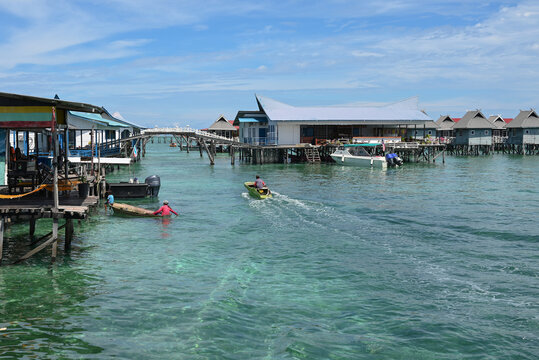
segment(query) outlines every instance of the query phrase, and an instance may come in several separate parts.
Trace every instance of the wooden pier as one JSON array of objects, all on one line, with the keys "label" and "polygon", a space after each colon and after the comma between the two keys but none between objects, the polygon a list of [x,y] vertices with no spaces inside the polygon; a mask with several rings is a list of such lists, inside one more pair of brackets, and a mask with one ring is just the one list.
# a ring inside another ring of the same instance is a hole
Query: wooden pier
[{"label": "wooden pier", "polygon": [[[36,196],[30,196],[23,198],[7,200],[3,200],[0,204],[0,264],[2,264],[2,253],[4,241],[4,232],[7,225],[21,221],[29,222],[29,251],[23,256],[15,260],[13,263],[18,263],[27,259],[42,250],[51,244],[51,256],[53,263],[57,255],[57,246],[60,239],[58,232],[61,228],[65,228],[65,235],[64,250],[69,252],[74,231],[74,227],[73,220],[78,220],[87,218],[90,211],[96,207],[99,200],[97,196],[89,196],[85,198],[79,198],[73,194],[68,197],[60,197],[58,206],[55,209],[54,199],[48,199]],[[41,219],[52,219],[53,224],[51,232],[35,240],[36,222]],[[64,224],[59,226],[60,220],[63,220]]]},{"label": "wooden pier", "polygon": [[[189,152],[195,149],[199,151],[201,158],[206,151],[211,166],[215,164],[216,148],[226,148],[230,158],[231,164],[235,164],[236,155],[241,162],[252,164],[279,163],[293,163],[302,162],[313,163],[326,162],[330,163],[334,162],[330,156],[340,144],[313,145],[309,144],[283,145],[256,145],[243,143],[235,140],[190,128],[156,128],[144,130],[141,137],[147,137],[144,144],[152,137],[169,137],[170,142],[175,142],[181,151],[185,150]],[[386,143],[386,147],[390,152],[395,152],[407,162],[435,162],[440,156],[445,163],[446,144],[421,144],[417,142]]]}]

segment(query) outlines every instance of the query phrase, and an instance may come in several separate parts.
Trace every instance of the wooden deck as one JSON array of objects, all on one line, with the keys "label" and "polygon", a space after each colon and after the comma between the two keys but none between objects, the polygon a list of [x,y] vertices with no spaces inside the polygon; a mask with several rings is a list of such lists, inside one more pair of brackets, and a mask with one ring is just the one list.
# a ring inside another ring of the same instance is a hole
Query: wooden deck
[{"label": "wooden deck", "polygon": [[[44,218],[49,218],[53,217],[53,210],[54,204],[52,199],[39,197],[31,198],[26,198],[6,200],[0,200],[0,217],[14,217],[17,219]],[[68,197],[60,197],[58,211],[56,217],[61,218],[83,219],[87,217],[89,210],[97,205],[98,201],[98,197],[94,196],[89,196],[84,199],[74,196]]]}]

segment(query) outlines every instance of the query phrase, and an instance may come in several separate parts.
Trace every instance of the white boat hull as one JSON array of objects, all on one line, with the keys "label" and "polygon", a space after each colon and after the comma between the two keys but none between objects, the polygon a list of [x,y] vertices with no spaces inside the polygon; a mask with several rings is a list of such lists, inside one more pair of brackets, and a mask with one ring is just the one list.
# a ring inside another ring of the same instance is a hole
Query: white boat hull
[{"label": "white boat hull", "polygon": [[387,169],[387,162],[385,157],[379,156],[356,156],[348,154],[343,154],[335,153],[330,155],[337,164],[343,165],[363,167],[379,168],[383,169]]}]

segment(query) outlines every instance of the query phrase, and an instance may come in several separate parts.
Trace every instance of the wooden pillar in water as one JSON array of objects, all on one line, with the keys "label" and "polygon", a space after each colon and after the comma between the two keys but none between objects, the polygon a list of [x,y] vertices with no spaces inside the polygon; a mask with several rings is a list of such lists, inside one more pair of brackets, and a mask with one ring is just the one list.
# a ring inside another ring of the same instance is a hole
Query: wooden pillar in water
[{"label": "wooden pillar in water", "polygon": [[58,229],[58,214],[57,212],[53,212],[53,221],[52,236],[53,240],[52,245],[52,262],[55,262],[57,254],[57,249]]},{"label": "wooden pillar in water", "polygon": [[73,236],[73,219],[71,218],[66,218],[65,229],[65,241],[64,250],[66,251],[70,249]]},{"label": "wooden pillar in water", "polygon": [[5,219],[6,218],[2,217],[0,219],[0,266],[2,262],[3,245],[4,237],[4,231]]},{"label": "wooden pillar in water", "polygon": [[37,218],[33,217],[30,219],[29,226],[29,234],[30,238],[34,238],[33,237],[35,233],[36,219]]},{"label": "wooden pillar in water", "polygon": [[215,158],[216,154],[216,146],[215,141],[211,141],[210,148],[210,150],[212,154],[213,158]]},{"label": "wooden pillar in water", "polygon": [[230,146],[230,151],[231,161],[231,165],[235,165],[235,150],[233,146],[231,144]]},{"label": "wooden pillar in water", "polygon": [[190,153],[190,141],[189,136],[186,136],[186,143],[187,153]]}]

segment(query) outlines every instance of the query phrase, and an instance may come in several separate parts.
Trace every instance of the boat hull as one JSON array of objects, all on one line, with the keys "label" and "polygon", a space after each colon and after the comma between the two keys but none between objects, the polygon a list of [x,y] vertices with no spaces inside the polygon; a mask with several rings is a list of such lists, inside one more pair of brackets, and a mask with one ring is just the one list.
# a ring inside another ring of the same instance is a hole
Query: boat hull
[{"label": "boat hull", "polygon": [[116,198],[143,198],[147,196],[148,192],[148,184],[144,183],[109,183],[108,185],[110,190]]},{"label": "boat hull", "polygon": [[153,211],[130,205],[121,203],[116,203],[116,202],[111,205],[111,206],[114,210],[115,214],[117,212],[121,214],[132,216],[145,217],[163,217],[160,215],[155,215],[154,216]]},{"label": "boat hull", "polygon": [[336,154],[331,154],[332,159],[339,165],[356,166],[361,167],[374,168],[387,169],[387,162],[385,157],[375,156],[359,156]]},{"label": "boat hull", "polygon": [[257,198],[258,199],[262,199],[271,198],[272,196],[271,191],[266,187],[262,188],[262,193],[257,189],[255,188],[254,183],[255,182],[245,182],[244,185],[248,191],[251,197]]}]

